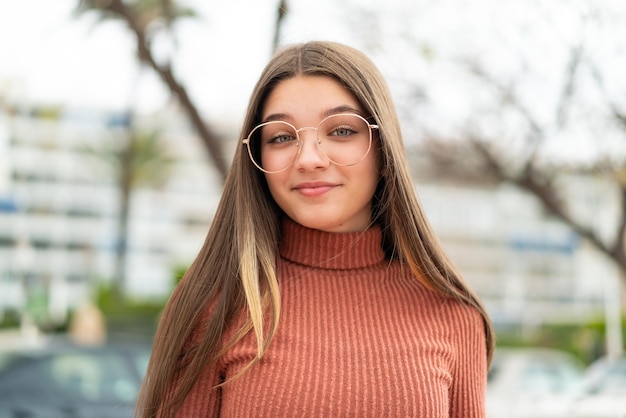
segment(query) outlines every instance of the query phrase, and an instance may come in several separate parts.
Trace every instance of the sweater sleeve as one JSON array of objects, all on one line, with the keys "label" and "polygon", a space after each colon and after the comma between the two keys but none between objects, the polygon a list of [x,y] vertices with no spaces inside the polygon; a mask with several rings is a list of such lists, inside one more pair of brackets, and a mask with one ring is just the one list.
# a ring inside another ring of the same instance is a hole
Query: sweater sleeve
[{"label": "sweater sleeve", "polygon": [[[175,416],[180,418],[197,417],[219,417],[221,405],[222,389],[220,385],[223,381],[224,369],[222,361],[218,360],[204,365],[190,391],[177,411]],[[196,325],[195,329],[191,336],[190,340],[186,342],[184,349],[186,353],[193,351],[201,344],[201,339],[204,334],[202,325]],[[213,309],[213,305],[209,304],[200,319],[199,324],[206,323],[209,319]],[[184,370],[189,366],[181,363],[181,371],[174,381],[172,389],[176,386]]]},{"label": "sweater sleeve", "polygon": [[177,418],[200,417],[220,417],[221,396],[222,388],[217,386],[222,382],[220,373],[215,366],[206,366],[203,370],[191,390],[178,410],[176,414]]},{"label": "sweater sleeve", "polygon": [[457,337],[456,346],[457,353],[453,370],[452,386],[450,390],[450,417],[477,418],[485,418],[485,403],[488,365],[487,364],[485,331],[482,317],[475,309],[465,306],[457,312],[456,323],[456,333]]}]

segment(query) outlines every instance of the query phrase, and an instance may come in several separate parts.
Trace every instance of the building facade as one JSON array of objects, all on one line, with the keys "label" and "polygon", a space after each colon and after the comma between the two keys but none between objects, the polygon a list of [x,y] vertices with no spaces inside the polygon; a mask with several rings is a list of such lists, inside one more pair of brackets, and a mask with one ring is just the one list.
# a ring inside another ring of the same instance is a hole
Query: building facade
[{"label": "building facade", "polygon": [[[0,149],[2,153],[0,169],[0,313],[13,309],[21,310],[32,305],[43,305],[52,319],[63,320],[69,311],[92,298],[96,287],[111,282],[115,273],[115,250],[119,242],[118,227],[120,193],[111,161],[97,154],[126,141],[129,134],[124,114],[102,112],[72,111],[31,107],[26,109],[13,108],[0,115]],[[218,176],[208,162],[207,154],[182,118],[171,111],[164,114],[147,116],[137,121],[137,130],[158,126],[167,151],[176,160],[166,183],[159,188],[139,187],[131,195],[125,291],[130,295],[142,298],[162,297],[171,290],[176,269],[188,264],[202,243],[220,193]]]},{"label": "building facade", "polygon": [[[86,151],[125,141],[129,131],[123,114],[15,107],[0,114],[0,314],[9,310],[36,309],[38,303],[50,318],[62,321],[69,311],[90,299],[96,286],[110,282],[115,274],[115,249],[118,244],[117,228],[119,193],[111,168],[95,153]],[[619,276],[614,267],[566,226],[546,216],[533,198],[508,185],[444,180],[424,169],[416,173],[416,187],[434,228],[453,261],[485,302],[497,325],[518,324],[531,327],[546,322],[566,323],[580,322],[604,313],[607,294],[619,294]],[[139,298],[166,297],[172,289],[175,272],[191,262],[202,244],[221,193],[221,180],[211,165],[206,152],[186,122],[175,110],[169,109],[161,114],[146,116],[136,121],[138,130],[159,126],[162,137],[177,162],[167,182],[158,188],[140,187],[132,195],[125,289],[129,295]],[[572,176],[567,192],[577,204],[574,210],[609,235],[617,206],[617,198],[610,185],[599,178]],[[236,130],[225,126],[225,138],[236,136]],[[232,139],[223,143],[230,152],[235,144]]]}]

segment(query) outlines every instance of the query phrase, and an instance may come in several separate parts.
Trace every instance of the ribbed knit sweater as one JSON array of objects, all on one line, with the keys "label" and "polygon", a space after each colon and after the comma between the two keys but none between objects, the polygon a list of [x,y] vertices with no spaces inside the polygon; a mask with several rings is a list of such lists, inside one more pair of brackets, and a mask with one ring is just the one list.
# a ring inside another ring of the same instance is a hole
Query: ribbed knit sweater
[{"label": "ribbed knit sweater", "polygon": [[205,368],[178,413],[182,417],[455,417],[464,418],[483,417],[487,367],[485,335],[481,316],[475,309],[426,289],[404,265],[386,258],[381,246],[382,230],[376,226],[363,233],[329,233],[308,229],[287,220],[283,226],[278,267],[282,309],[278,332],[263,359],[239,378],[219,388],[214,387],[237,372],[255,356],[257,349],[254,335],[248,335],[220,359],[216,366]]}]

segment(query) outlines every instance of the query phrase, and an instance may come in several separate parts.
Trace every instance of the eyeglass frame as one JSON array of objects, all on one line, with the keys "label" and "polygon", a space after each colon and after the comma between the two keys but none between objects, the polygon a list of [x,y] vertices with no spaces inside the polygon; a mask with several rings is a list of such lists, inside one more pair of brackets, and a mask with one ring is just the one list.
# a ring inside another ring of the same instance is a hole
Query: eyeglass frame
[{"label": "eyeglass frame", "polygon": [[[300,136],[300,132],[304,130],[316,130],[317,145],[320,152],[332,163],[339,166],[352,166],[358,164],[368,155],[372,148],[373,130],[379,129],[379,124],[370,124],[365,117],[355,113],[339,113],[330,115],[322,119],[316,127],[308,126],[297,128],[292,124],[288,122],[280,120],[270,121],[256,125],[242,141],[246,146],[250,160],[258,169],[267,174],[274,174],[282,172],[286,170],[294,164],[299,154],[303,148],[304,143]],[[319,147],[322,141],[319,138],[319,129],[322,124],[329,119],[337,116],[355,116],[364,121],[368,128],[369,140],[368,149],[364,154],[357,162],[349,164],[341,164],[336,162],[332,159]],[[278,123],[283,123],[291,127],[295,131],[298,149],[293,158],[293,161],[283,169],[275,171],[269,171],[262,168],[254,159],[251,143],[251,137],[253,133],[264,126]]]}]

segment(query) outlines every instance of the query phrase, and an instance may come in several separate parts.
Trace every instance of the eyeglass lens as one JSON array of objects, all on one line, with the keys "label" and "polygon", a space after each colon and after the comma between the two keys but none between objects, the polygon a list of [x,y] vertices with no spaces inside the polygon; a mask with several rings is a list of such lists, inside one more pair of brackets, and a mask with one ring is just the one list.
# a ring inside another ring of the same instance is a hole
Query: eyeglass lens
[{"label": "eyeglass lens", "polygon": [[[332,162],[338,165],[346,166],[356,164],[365,157],[371,146],[371,129],[367,121],[355,114],[340,114],[328,117],[321,122],[317,129],[317,139],[319,150]],[[314,128],[302,128],[298,130],[289,123],[278,121],[272,121],[257,126],[249,136],[248,149],[255,165],[267,172],[279,172],[290,166],[294,161],[301,147],[301,138],[298,132]]]}]

